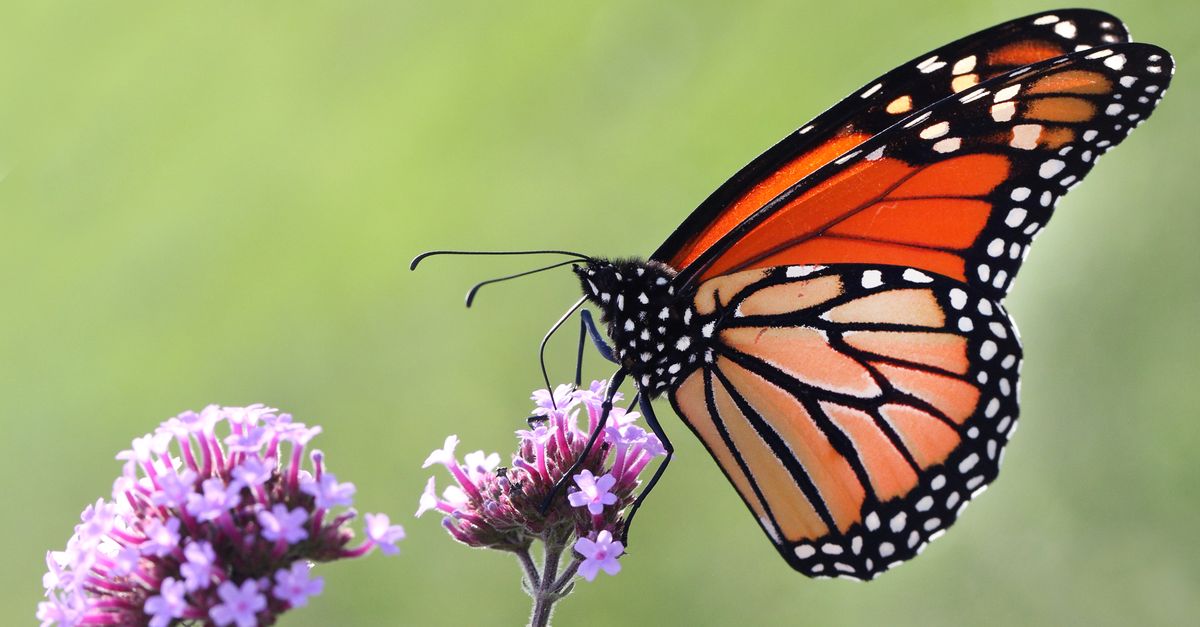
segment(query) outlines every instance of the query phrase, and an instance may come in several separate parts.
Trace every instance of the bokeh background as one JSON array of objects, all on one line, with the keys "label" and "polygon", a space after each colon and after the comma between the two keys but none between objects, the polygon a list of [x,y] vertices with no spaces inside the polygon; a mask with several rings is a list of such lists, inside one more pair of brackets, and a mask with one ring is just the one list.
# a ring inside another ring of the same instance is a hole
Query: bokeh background
[{"label": "bokeh background", "polygon": [[[4,426],[0,441],[0,625],[33,624],[45,550],[63,546],[82,506],[107,492],[119,468],[112,455],[170,414],[204,405],[267,402],[327,429],[317,441],[340,477],[357,482],[360,509],[389,511],[409,528],[402,555],[322,566],[328,591],[282,625],[516,625],[528,614],[512,559],[454,545],[433,518],[410,519],[426,476],[419,463],[452,432],[471,449],[509,451],[538,377],[534,356],[540,334],[578,294],[566,270],[485,290],[472,311],[460,299],[473,281],[531,267],[535,260],[438,259],[412,274],[407,262],[422,249],[559,247],[612,255],[648,254],[695,204],[743,163],[837,99],[902,61],[977,29],[1052,5],[1032,2],[629,2],[600,3],[470,2],[4,3],[0,11],[0,395]],[[557,612],[560,625],[692,624],[697,625],[1180,625],[1200,616],[1200,332],[1200,207],[1197,203],[1199,3],[1130,1],[1096,3],[1130,22],[1135,37],[1170,48],[1181,68],[1161,109],[1060,205],[1059,217],[1040,239],[1009,302],[1025,341],[1023,425],[1009,449],[1003,476],[951,532],[914,561],[869,584],[806,580],[780,561],[707,455],[663,404],[659,410],[679,447],[678,459],[642,515],[622,574],[582,586]],[[550,362],[562,381],[570,371],[567,333]]]}]

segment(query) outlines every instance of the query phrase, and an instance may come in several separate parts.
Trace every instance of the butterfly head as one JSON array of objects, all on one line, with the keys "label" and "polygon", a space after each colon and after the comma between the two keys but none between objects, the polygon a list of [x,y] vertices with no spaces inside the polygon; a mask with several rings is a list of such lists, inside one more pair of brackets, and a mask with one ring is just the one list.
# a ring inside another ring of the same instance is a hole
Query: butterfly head
[{"label": "butterfly head", "polygon": [[621,362],[646,394],[657,394],[669,388],[696,363],[702,349],[696,315],[692,305],[692,290],[681,290],[673,282],[675,271],[655,261],[591,259],[585,264],[574,267],[585,297],[600,310],[615,351]]},{"label": "butterfly head", "polygon": [[668,267],[656,262],[648,262],[636,259],[618,260],[595,258],[573,268],[580,281],[583,294],[604,313],[607,321],[620,312],[627,312],[645,309],[657,303],[677,300],[672,282],[675,272]]}]

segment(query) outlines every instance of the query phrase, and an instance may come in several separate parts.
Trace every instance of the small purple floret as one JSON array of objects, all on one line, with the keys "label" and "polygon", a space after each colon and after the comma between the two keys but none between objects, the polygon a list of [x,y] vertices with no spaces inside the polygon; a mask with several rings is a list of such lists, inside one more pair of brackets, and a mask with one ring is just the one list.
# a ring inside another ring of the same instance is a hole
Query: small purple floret
[{"label": "small purple floret", "polygon": [[309,597],[320,595],[324,587],[324,580],[320,577],[310,578],[310,568],[308,564],[301,562],[297,562],[289,569],[281,569],[277,571],[274,578],[275,582],[273,593],[275,597],[289,604],[293,608],[306,606]]},{"label": "small purple floret", "polygon": [[166,627],[175,619],[184,617],[188,604],[185,598],[186,592],[184,584],[168,576],[162,583],[159,595],[153,596],[147,599],[144,608],[145,613],[151,617],[148,627]]},{"label": "small purple floret", "polygon": [[606,474],[598,478],[594,477],[590,470],[585,469],[573,478],[580,489],[569,494],[569,502],[574,507],[581,507],[586,506],[591,515],[598,515],[602,513],[606,505],[611,505],[617,503],[617,496],[610,491],[617,481],[612,475]]},{"label": "small purple floret", "polygon": [[390,555],[396,554],[400,551],[394,544],[405,537],[404,529],[398,525],[392,525],[388,516],[382,513],[376,514],[367,513],[365,517],[365,531],[371,544],[379,548],[382,553]]},{"label": "small purple floret", "polygon": [[584,556],[584,560],[579,567],[578,573],[587,580],[592,582],[600,570],[610,575],[614,575],[622,569],[617,559],[624,551],[624,545],[619,541],[614,541],[612,534],[607,529],[598,533],[594,541],[587,538],[579,538],[574,547],[577,552]]},{"label": "small purple floret", "polygon": [[259,585],[256,580],[250,579],[238,586],[229,581],[224,582],[218,587],[217,592],[221,602],[210,609],[209,616],[219,627],[235,624],[239,627],[257,627],[258,623],[257,614],[267,608],[267,599],[259,590]]},{"label": "small purple floret", "polygon": [[309,513],[301,507],[290,510],[283,504],[275,504],[270,511],[261,511],[257,513],[257,518],[262,528],[261,533],[265,539],[275,542],[283,541],[289,544],[294,544],[308,537],[308,533],[304,526]]}]

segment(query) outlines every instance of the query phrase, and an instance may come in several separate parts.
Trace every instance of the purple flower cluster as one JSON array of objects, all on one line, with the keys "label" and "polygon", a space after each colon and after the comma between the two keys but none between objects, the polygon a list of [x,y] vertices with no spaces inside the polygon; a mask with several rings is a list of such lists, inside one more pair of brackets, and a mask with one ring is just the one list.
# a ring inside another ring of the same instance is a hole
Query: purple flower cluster
[{"label": "purple flower cluster", "polygon": [[625,548],[613,538],[622,536],[625,510],[634,502],[641,472],[656,457],[666,453],[658,437],[633,424],[639,415],[616,406],[610,411],[603,432],[573,477],[570,487],[543,508],[555,485],[581,456],[590,435],[601,419],[606,382],[595,380],[587,390],[560,385],[553,393],[539,389],[532,396],[536,406],[530,428],[517,431],[519,446],[508,467],[499,467],[500,455],[480,452],[466,454],[461,464],[455,456],[458,436],[448,436],[443,447],[430,455],[424,466],[443,465],[456,482],[438,495],[434,477],[429,478],[416,515],[437,510],[452,537],[467,545],[527,554],[533,540],[542,540],[548,548],[555,544],[572,547],[577,555],[568,572],[577,572],[590,582],[600,570],[613,575],[621,569],[616,560]]},{"label": "purple flower cluster", "polygon": [[[111,501],[99,500],[85,509],[65,550],[47,553],[48,572],[42,577],[47,596],[36,612],[43,626],[113,625],[159,627],[189,623],[244,627],[272,624],[286,610],[304,605],[323,590],[323,579],[310,576],[311,563],[363,556],[377,546],[385,553],[394,553],[405,532],[382,514],[366,514],[366,541],[355,547],[348,546],[354,536],[347,523],[357,515],[351,507],[355,487],[326,471],[321,451],[310,451],[311,470],[303,469],[307,445],[320,431],[265,406],[221,407],[213,405],[198,413],[189,411],[169,419],[116,456],[125,462],[123,473],[114,483]],[[217,426],[228,426],[228,436],[218,436]]]}]

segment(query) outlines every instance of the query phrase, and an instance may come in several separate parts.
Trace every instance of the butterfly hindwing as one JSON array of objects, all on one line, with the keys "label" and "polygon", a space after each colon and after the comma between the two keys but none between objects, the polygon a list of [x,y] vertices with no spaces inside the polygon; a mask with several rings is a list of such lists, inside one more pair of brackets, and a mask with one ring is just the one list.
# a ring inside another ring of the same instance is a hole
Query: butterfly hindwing
[{"label": "butterfly hindwing", "polygon": [[905,267],[835,265],[831,266],[789,266],[746,271],[701,284],[696,297],[697,324],[713,323],[711,341],[702,366],[687,377],[670,396],[676,411],[707,446],[787,562],[809,576],[840,576],[867,579],[912,556],[955,521],[963,506],[996,477],[1002,449],[1017,420],[1017,380],[1021,351],[1015,330],[999,303],[960,283]]},{"label": "butterfly hindwing", "polygon": [[678,269],[686,266],[753,212],[805,176],[912,113],[991,78],[1026,65],[1081,49],[1128,41],[1128,33],[1120,20],[1106,13],[1087,9],[1069,9],[1026,16],[974,33],[914,59],[868,83],[752,161],[718,189],[690,215],[652,257]]},{"label": "butterfly hindwing", "polygon": [[1016,70],[932,106],[867,141],[770,201],[679,274],[680,283],[697,282],[748,269],[795,264],[862,263],[909,266],[963,281],[998,301],[1006,294],[1034,236],[1045,226],[1056,200],[1088,174],[1098,157],[1118,143],[1153,111],[1169,83],[1173,66],[1168,52],[1149,44],[1119,44],[1071,54]]}]

